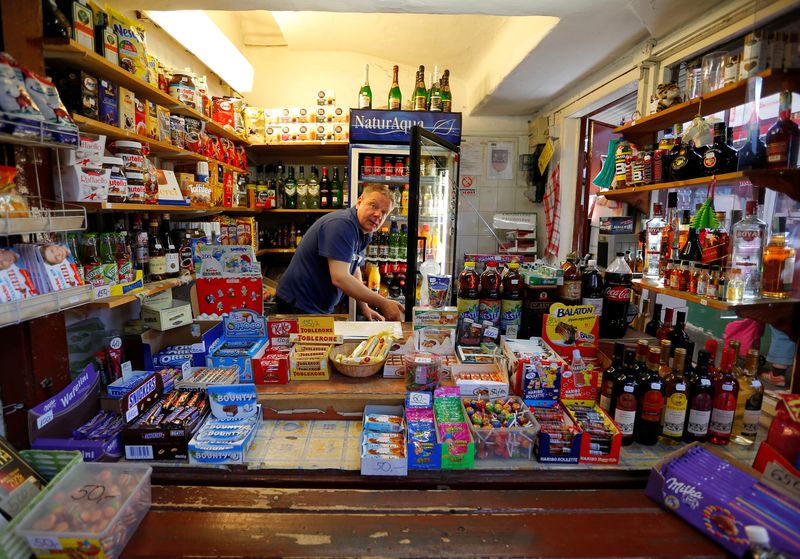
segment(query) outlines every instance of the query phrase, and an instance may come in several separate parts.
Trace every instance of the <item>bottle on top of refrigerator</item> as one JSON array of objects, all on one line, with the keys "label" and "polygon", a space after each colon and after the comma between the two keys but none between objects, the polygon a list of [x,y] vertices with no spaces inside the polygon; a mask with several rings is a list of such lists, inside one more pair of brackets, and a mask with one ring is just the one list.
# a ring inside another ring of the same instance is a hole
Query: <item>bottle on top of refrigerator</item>
[{"label": "bottle on top of refrigerator", "polygon": [[478,322],[479,312],[480,278],[475,269],[475,262],[468,261],[464,263],[464,269],[459,276],[458,280],[457,303],[460,321],[466,318]]},{"label": "bottle on top of refrigerator", "polygon": [[582,276],[581,301],[582,305],[590,305],[594,307],[596,316],[602,316],[603,306],[603,281],[599,271],[596,265],[596,260],[589,260],[588,265]]},{"label": "bottle on top of refrigerator", "polygon": [[501,280],[499,272],[497,270],[497,263],[493,261],[488,261],[486,267],[480,278],[480,287],[479,318],[481,322],[485,321],[489,321],[494,325],[499,325],[500,314],[501,310],[500,291]]},{"label": "bottle on top of refrigerator", "polygon": [[515,262],[511,262],[508,266],[508,272],[503,279],[502,284],[502,296],[501,305],[500,324],[501,334],[508,334],[509,328],[513,328],[512,333],[516,335],[521,325],[523,291],[524,287],[522,277],[519,271],[519,263]]}]

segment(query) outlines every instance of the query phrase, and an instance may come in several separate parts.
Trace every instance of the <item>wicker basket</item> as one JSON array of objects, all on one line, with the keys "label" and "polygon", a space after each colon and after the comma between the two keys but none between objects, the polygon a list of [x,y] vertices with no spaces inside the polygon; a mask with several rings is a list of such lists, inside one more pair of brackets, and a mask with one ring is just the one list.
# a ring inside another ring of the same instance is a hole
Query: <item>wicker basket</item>
[{"label": "wicker basket", "polygon": [[345,343],[333,348],[329,355],[329,360],[331,367],[340,373],[346,376],[356,378],[363,378],[371,376],[382,370],[386,359],[378,362],[371,362],[367,364],[347,364],[336,362],[333,358],[337,355],[350,355],[359,344],[357,343]]}]

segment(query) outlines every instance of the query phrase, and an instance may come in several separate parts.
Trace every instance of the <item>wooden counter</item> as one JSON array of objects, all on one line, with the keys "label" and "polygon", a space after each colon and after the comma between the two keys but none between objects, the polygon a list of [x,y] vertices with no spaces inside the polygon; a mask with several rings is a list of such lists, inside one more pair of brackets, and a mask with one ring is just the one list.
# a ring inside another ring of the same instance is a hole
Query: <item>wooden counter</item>
[{"label": "wooden counter", "polygon": [[234,558],[365,556],[398,557],[522,557],[727,557],[723,549],[674,515],[661,509],[640,490],[548,491],[381,491],[153,486],[153,506],[122,554],[123,559]]}]

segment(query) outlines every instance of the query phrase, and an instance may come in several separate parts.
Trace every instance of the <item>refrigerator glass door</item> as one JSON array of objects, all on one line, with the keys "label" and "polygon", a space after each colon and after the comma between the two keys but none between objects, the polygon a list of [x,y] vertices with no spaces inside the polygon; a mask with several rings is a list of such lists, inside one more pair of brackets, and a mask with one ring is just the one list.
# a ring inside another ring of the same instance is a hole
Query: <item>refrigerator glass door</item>
[{"label": "refrigerator glass door", "polygon": [[[441,139],[416,125],[412,130],[409,197],[408,228],[408,266],[406,292],[406,320],[412,320],[412,301],[425,303],[426,288],[422,286],[425,274],[442,274],[451,276],[451,302],[454,292],[456,255],[455,248],[458,184],[458,164],[459,148]],[[417,292],[423,294],[419,302]]]}]

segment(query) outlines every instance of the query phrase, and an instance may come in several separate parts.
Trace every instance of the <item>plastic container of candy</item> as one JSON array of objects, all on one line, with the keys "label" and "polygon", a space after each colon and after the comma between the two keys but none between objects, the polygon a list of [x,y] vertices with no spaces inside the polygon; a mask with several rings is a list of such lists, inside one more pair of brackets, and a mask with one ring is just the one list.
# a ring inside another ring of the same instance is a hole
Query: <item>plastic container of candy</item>
[{"label": "plastic container of candy", "polygon": [[16,532],[28,542],[34,554],[38,557],[102,556],[112,559],[118,558],[150,507],[151,501],[151,466],[136,464],[83,463],[74,468],[51,488],[48,495],[36,505],[17,527]]},{"label": "plastic container of candy", "polygon": [[536,437],[540,429],[539,423],[520,398],[512,395],[504,398],[492,399],[462,398],[462,402],[476,446],[476,458],[480,460],[491,459],[532,459]]},{"label": "plastic container of candy", "polygon": [[442,360],[441,356],[427,352],[416,352],[404,355],[404,360],[406,384],[407,391],[432,391],[437,388],[440,379]]}]

